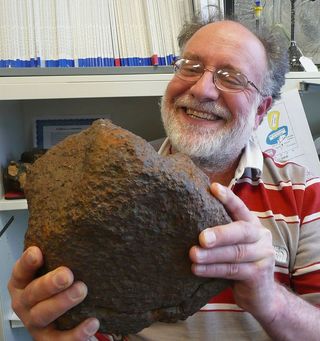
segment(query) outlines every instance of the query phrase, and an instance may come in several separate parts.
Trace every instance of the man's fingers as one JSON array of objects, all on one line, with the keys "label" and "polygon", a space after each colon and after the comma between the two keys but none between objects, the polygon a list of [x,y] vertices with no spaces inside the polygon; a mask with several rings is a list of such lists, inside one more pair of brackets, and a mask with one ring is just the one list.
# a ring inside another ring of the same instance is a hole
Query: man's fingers
[{"label": "man's fingers", "polygon": [[96,334],[100,326],[99,321],[95,318],[88,318],[80,324],[74,328],[69,330],[64,331],[60,331],[56,329],[55,325],[53,324],[49,326],[44,330],[44,329],[39,330],[39,332],[34,328],[33,333],[35,341],[71,341],[69,340],[76,341],[88,341],[88,339]]},{"label": "man's fingers", "polygon": [[246,281],[253,284],[258,282],[257,279],[259,277],[263,278],[265,273],[265,269],[273,269],[273,263],[266,259],[257,262],[237,263],[206,264],[192,264],[192,272],[196,275],[200,277],[205,277],[222,278],[234,280],[239,280]]},{"label": "man's fingers", "polygon": [[253,224],[242,221],[238,222],[233,222],[226,225],[221,226],[217,226],[203,230],[199,236],[199,241],[200,245],[204,248],[208,248],[226,245],[232,245],[242,243],[253,243],[264,237],[269,238],[270,233],[268,230],[260,228]]},{"label": "man's fingers", "polygon": [[89,318],[76,327],[73,332],[74,339],[77,341],[79,340],[82,341],[87,341],[88,337],[94,336],[98,330],[100,326],[100,325],[99,321],[95,318]]},{"label": "man's fingers", "polygon": [[200,277],[208,277],[221,278],[237,280],[244,280],[251,276],[254,270],[251,264],[247,263],[238,264],[233,263],[229,264],[192,264],[192,272],[196,275]]},{"label": "man's fingers", "polygon": [[87,289],[86,285],[82,282],[75,282],[71,287],[56,295],[52,297],[33,306],[30,310],[29,321],[26,322],[31,325],[30,326],[38,328],[44,328],[47,326],[67,311],[78,304],[84,300],[87,294]]},{"label": "man's fingers", "polygon": [[239,197],[234,194],[231,190],[217,183],[211,183],[210,189],[212,193],[224,206],[232,218],[232,219],[237,221],[241,220],[251,222],[256,222],[258,219],[247,207]]},{"label": "man's fingers", "polygon": [[47,299],[53,296],[71,286],[73,282],[74,278],[73,274],[69,268],[62,266],[32,281],[30,284],[26,286],[20,298],[21,302],[27,307],[31,307],[39,302]]},{"label": "man's fingers", "polygon": [[83,322],[75,328],[73,330],[65,332],[66,337],[62,340],[65,341],[73,340],[76,341],[87,341],[89,337],[94,336],[98,330],[100,325],[98,320],[95,318],[89,318]]},{"label": "man's fingers", "polygon": [[272,257],[274,255],[274,251],[273,247],[264,247],[264,240],[262,239],[255,243],[251,243],[245,244],[241,243],[230,245],[211,248],[202,248],[198,246],[193,246],[190,250],[190,257],[193,263],[203,264],[218,263],[230,263],[253,262],[258,261],[264,258]]},{"label": "man's fingers", "polygon": [[8,284],[8,288],[12,298],[12,305],[13,309],[21,319],[36,341],[67,341],[71,340],[76,341],[86,341],[98,331],[99,327],[99,322],[96,318],[91,318],[84,321],[72,330],[64,331],[56,330],[56,326],[53,322],[67,311],[83,301],[87,294],[87,288],[85,284],[81,282],[77,282],[73,283],[74,279],[73,274],[70,269],[62,266],[38,278],[34,279],[36,273],[43,264],[43,257],[40,249],[36,247],[29,247],[23,254],[14,267],[11,278]]},{"label": "man's fingers", "polygon": [[32,246],[27,249],[22,255],[20,259],[16,262],[13,269],[11,278],[8,284],[9,291],[14,289],[22,289],[34,278],[36,271],[40,268],[43,263],[43,257],[41,252],[38,247]]}]

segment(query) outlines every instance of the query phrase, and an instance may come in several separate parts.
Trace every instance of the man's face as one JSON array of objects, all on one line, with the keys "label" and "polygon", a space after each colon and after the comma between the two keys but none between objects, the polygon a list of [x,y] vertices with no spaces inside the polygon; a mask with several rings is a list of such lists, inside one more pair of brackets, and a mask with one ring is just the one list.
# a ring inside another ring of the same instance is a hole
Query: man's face
[{"label": "man's face", "polygon": [[[213,74],[207,70],[196,83],[191,83],[174,76],[168,86],[162,102],[162,117],[166,131],[174,147],[194,159],[202,161],[206,160],[208,168],[217,167],[224,169],[236,160],[250,137],[253,131],[259,124],[260,118],[256,115],[260,97],[255,89],[250,86],[242,92],[236,93],[221,92],[213,83]],[[259,86],[263,73],[266,68],[265,53],[263,48],[259,41],[248,31],[238,24],[230,22],[222,22],[208,25],[200,30],[189,40],[184,49],[182,57],[200,61],[204,64],[206,68],[213,69],[224,67],[232,68],[245,74],[249,79]]]}]

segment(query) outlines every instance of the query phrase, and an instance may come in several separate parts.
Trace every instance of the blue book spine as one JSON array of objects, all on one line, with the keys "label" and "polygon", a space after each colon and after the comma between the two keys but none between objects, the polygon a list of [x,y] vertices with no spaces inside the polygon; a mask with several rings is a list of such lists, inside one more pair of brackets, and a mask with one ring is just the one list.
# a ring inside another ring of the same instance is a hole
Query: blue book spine
[{"label": "blue book spine", "polygon": [[174,60],[174,56],[175,55],[171,54],[166,57],[167,65],[172,65],[172,64]]},{"label": "blue book spine", "polygon": [[59,59],[58,62],[59,67],[66,67],[67,66],[67,62],[66,59]]},{"label": "blue book spine", "polygon": [[166,58],[164,57],[159,57],[159,65],[166,65]]}]

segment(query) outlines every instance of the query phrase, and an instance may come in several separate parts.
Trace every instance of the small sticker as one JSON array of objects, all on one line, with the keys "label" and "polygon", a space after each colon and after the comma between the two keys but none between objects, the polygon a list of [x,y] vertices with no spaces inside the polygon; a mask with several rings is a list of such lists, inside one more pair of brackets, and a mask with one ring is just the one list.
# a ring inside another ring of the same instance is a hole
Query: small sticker
[{"label": "small sticker", "polygon": [[283,142],[284,138],[286,138],[288,135],[288,127],[286,126],[282,126],[272,131],[267,135],[266,142],[269,145],[274,145]]},{"label": "small sticker", "polygon": [[269,128],[272,130],[277,130],[279,128],[279,124],[280,112],[278,111],[272,111],[268,112],[267,116]]}]

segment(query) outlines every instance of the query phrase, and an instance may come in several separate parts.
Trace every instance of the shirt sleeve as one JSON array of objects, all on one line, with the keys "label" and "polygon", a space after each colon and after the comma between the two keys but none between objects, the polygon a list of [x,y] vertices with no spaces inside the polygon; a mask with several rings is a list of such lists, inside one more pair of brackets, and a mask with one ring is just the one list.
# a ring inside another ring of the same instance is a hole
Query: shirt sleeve
[{"label": "shirt sleeve", "polygon": [[292,274],[292,286],[295,292],[311,303],[320,306],[320,178],[313,178],[306,181],[306,186],[301,204],[300,211],[301,222],[300,231],[297,248],[297,252]]}]

